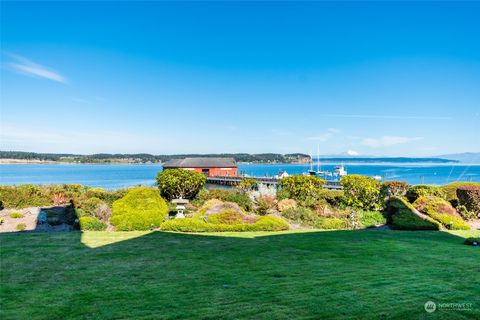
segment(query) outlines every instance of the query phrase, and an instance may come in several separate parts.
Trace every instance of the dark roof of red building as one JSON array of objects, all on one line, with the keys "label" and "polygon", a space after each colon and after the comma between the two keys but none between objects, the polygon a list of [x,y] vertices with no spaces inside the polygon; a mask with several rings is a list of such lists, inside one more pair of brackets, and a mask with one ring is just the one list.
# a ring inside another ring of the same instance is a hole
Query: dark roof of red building
[{"label": "dark roof of red building", "polygon": [[237,167],[235,160],[232,158],[211,158],[208,157],[204,158],[195,158],[175,159],[167,161],[163,165],[164,168],[202,168],[225,167]]}]

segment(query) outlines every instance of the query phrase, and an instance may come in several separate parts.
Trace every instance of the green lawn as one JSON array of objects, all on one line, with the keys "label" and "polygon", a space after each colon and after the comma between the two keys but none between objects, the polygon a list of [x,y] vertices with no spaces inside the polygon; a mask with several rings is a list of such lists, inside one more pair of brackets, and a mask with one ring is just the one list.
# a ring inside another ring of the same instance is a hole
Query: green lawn
[{"label": "green lawn", "polygon": [[[200,235],[153,232],[21,233],[0,235],[1,247],[1,292],[0,319],[63,319],[67,318],[88,319],[284,319],[304,318],[313,319],[480,319],[480,248],[463,245],[464,236],[480,236],[479,231],[447,232],[422,232],[365,230],[357,231],[204,234]],[[438,310],[432,313],[425,313],[424,304],[429,300],[439,303],[472,303],[472,309],[461,311]]]}]

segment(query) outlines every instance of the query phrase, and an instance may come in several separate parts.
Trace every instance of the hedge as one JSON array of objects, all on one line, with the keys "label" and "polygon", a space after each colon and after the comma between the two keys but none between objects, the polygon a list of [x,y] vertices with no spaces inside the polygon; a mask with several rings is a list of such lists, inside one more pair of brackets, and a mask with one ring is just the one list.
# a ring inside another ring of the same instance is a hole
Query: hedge
[{"label": "hedge", "polygon": [[165,231],[195,232],[233,232],[256,231],[276,231],[287,230],[289,227],[287,222],[280,218],[268,216],[264,216],[259,218],[256,223],[250,224],[245,223],[231,224],[220,224],[208,223],[200,219],[193,218],[175,219],[169,220],[161,224],[160,230]]},{"label": "hedge", "polygon": [[137,230],[148,230],[154,228],[161,226],[160,225],[168,214],[169,209],[164,199],[160,197],[158,190],[147,187],[137,187],[129,189],[128,193],[122,198],[114,202],[112,206],[112,215],[110,219],[111,224],[118,230],[124,231]]},{"label": "hedge", "polygon": [[457,189],[464,186],[480,186],[480,183],[476,182],[452,182],[441,187],[444,191],[445,192],[446,200],[450,202],[456,208],[458,204]]},{"label": "hedge", "polygon": [[462,186],[457,189],[456,193],[459,200],[459,204],[465,206],[468,210],[473,212],[478,215],[480,215],[480,186]]},{"label": "hedge", "polygon": [[391,197],[388,202],[389,211],[392,227],[396,229],[409,230],[441,230],[441,224],[430,217],[427,216],[420,213],[409,203],[403,199],[398,197]]},{"label": "hedge", "polygon": [[442,224],[445,228],[452,230],[470,230],[470,226],[464,221],[460,218],[458,218],[448,214],[443,214],[433,213],[428,215],[431,217]]},{"label": "hedge", "polygon": [[322,229],[332,230],[335,229],[343,229],[347,226],[344,220],[337,218],[319,218],[315,223],[315,227]]},{"label": "hedge", "polygon": [[88,216],[84,216],[79,218],[79,222],[80,230],[99,231],[104,231],[107,227],[107,225],[99,219],[95,217]]}]

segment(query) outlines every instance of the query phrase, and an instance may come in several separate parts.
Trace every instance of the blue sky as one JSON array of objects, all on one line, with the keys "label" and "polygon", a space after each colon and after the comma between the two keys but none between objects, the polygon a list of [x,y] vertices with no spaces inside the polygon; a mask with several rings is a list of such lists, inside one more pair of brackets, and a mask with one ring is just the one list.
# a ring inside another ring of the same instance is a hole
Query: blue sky
[{"label": "blue sky", "polygon": [[259,3],[65,2],[1,2],[1,149],[44,152],[113,153],[145,152],[159,154],[171,153],[258,152],[316,152],[318,144],[321,154],[351,153],[398,156],[420,156],[469,151],[480,151],[480,19],[480,3],[425,3],[359,2]]}]

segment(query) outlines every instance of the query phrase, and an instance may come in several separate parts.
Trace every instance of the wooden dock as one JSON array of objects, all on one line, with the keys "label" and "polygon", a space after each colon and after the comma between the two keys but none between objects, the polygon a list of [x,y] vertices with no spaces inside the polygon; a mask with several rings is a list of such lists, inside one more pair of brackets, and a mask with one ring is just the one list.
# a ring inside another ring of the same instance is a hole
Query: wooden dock
[{"label": "wooden dock", "polygon": [[[238,176],[216,176],[212,177],[207,177],[207,184],[213,184],[229,186],[235,186],[239,184],[241,180],[246,177]],[[272,177],[247,177],[254,179],[258,182],[256,183],[262,184],[268,186],[277,186],[279,179]],[[340,190],[341,188],[339,181],[328,181],[324,186],[325,189],[336,190]]]}]

